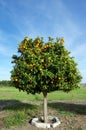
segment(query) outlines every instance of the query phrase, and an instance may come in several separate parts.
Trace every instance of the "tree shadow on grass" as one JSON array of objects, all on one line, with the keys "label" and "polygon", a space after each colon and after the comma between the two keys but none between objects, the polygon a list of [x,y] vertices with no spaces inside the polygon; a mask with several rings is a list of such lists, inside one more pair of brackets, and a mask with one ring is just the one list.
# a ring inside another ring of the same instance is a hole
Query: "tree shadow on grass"
[{"label": "tree shadow on grass", "polygon": [[63,112],[64,110],[65,113],[68,112],[75,114],[77,114],[86,115],[86,105],[82,104],[69,103],[63,102],[51,102],[53,103],[48,103],[48,106],[59,111],[59,112]]},{"label": "tree shadow on grass", "polygon": [[15,111],[20,110],[24,110],[25,109],[26,110],[31,109],[29,110],[33,110],[37,108],[37,105],[29,103],[25,103],[18,100],[0,100],[0,111],[7,110],[11,110]]},{"label": "tree shadow on grass", "polygon": [[1,119],[4,123],[4,127],[5,125],[8,129],[10,126],[19,125],[19,124],[21,125],[27,122],[28,121],[30,122],[32,117],[36,117],[38,113],[39,114],[40,113],[39,109],[39,105],[32,103],[34,102],[29,103],[31,102],[27,103],[29,102],[22,102],[18,100],[0,100],[0,121]]}]

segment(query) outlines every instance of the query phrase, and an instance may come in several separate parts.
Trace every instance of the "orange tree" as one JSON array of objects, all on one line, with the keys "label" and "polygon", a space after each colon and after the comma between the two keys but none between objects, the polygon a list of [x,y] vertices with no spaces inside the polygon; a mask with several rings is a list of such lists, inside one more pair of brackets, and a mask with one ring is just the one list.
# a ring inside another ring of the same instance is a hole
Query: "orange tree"
[{"label": "orange tree", "polygon": [[20,90],[26,91],[29,95],[30,92],[31,94],[40,93],[42,92],[44,97],[44,121],[47,122],[47,93],[57,90],[62,90],[67,92],[75,88],[77,88],[82,78],[77,67],[77,64],[71,56],[69,54],[71,53],[65,48],[64,44],[64,40],[65,39],[61,38],[54,40],[53,39],[49,37],[49,39],[47,43],[44,43],[44,42],[43,38],[40,38],[38,37],[33,40],[34,39],[28,39],[28,37],[24,37],[26,38],[19,44],[18,50],[19,54],[17,55],[13,55],[13,58],[12,63],[14,63],[14,66],[12,71],[11,72],[11,79],[15,87],[19,89]]}]

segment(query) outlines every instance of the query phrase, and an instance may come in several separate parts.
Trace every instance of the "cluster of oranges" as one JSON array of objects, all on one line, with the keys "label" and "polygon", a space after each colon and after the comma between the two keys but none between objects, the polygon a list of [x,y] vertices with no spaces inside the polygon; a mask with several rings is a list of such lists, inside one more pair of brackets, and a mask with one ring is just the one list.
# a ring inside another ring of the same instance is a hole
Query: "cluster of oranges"
[{"label": "cluster of oranges", "polygon": [[64,38],[61,38],[61,42],[63,43],[64,42]]},{"label": "cluster of oranges", "polygon": [[27,47],[26,44],[21,45],[19,46],[19,50],[21,53],[23,49],[26,49],[27,51]]},{"label": "cluster of oranges", "polygon": [[28,37],[25,37],[24,41],[28,41],[29,40]]},{"label": "cluster of oranges", "polygon": [[28,39],[29,41],[28,37],[25,37],[24,42],[24,43],[19,46],[19,50],[21,53],[23,49],[26,49],[27,51],[27,44],[26,46]]},{"label": "cluster of oranges", "polygon": [[49,45],[45,45],[44,48],[47,48],[45,49],[49,48]]},{"label": "cluster of oranges", "polygon": [[36,44],[40,44],[41,41],[38,39],[36,42]]},{"label": "cluster of oranges", "polygon": [[36,47],[40,47],[39,46],[41,42],[39,39],[37,40],[36,41]]},{"label": "cluster of oranges", "polygon": [[44,48],[41,49],[45,50],[43,49],[47,49],[51,46],[49,44],[42,47]]},{"label": "cluster of oranges", "polygon": [[37,64],[32,64],[32,68],[33,67]]},{"label": "cluster of oranges", "polygon": [[[36,49],[38,53],[40,53],[42,48],[42,50],[50,48],[50,47],[54,45],[51,43],[43,45],[41,49],[40,45],[41,41],[40,39],[36,39],[35,44],[36,42]],[[24,43],[19,46],[19,49],[21,53],[23,50],[24,49],[28,50],[27,49],[27,43],[29,39],[27,38],[29,37],[25,37],[24,42]],[[44,61],[44,59],[42,59],[41,62],[42,62],[44,67],[48,66],[47,65]],[[31,65],[32,69],[30,70],[32,71],[34,66],[36,66],[35,62],[34,64]],[[60,38],[62,39],[59,41],[63,43],[64,42],[64,38]],[[57,80],[61,80],[61,76],[60,78],[59,76]],[[41,67],[39,70],[42,71]],[[19,80],[15,79],[16,82]],[[55,80],[52,80],[53,83]],[[53,60],[52,61],[53,63]]]},{"label": "cluster of oranges", "polygon": [[61,77],[59,77],[55,79],[53,78],[51,82],[53,83],[54,82],[60,81],[61,79]]},{"label": "cluster of oranges", "polygon": [[38,39],[37,41],[36,39],[36,50],[39,52],[41,52],[40,43],[42,42]]}]

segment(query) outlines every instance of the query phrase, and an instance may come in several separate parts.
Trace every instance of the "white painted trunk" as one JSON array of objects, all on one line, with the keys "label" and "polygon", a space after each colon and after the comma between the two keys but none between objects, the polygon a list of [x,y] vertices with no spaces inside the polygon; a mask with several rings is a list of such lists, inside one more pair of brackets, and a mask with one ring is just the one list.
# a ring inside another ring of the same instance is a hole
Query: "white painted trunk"
[{"label": "white painted trunk", "polygon": [[47,123],[47,92],[43,92],[44,100],[44,122]]}]

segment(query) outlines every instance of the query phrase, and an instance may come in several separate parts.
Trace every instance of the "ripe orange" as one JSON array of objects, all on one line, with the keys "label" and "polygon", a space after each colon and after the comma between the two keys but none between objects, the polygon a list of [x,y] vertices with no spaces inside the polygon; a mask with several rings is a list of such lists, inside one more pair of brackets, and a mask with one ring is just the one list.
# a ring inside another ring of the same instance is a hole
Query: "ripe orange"
[{"label": "ripe orange", "polygon": [[25,40],[28,41],[29,40],[28,37],[25,37]]},{"label": "ripe orange", "polygon": [[15,81],[17,82],[18,80],[16,77]]},{"label": "ripe orange", "polygon": [[58,77],[59,81],[61,78],[62,77]]},{"label": "ripe orange", "polygon": [[47,65],[48,64],[44,64],[45,68]]},{"label": "ripe orange", "polygon": [[64,38],[63,39],[62,37],[61,42],[64,42]]}]

